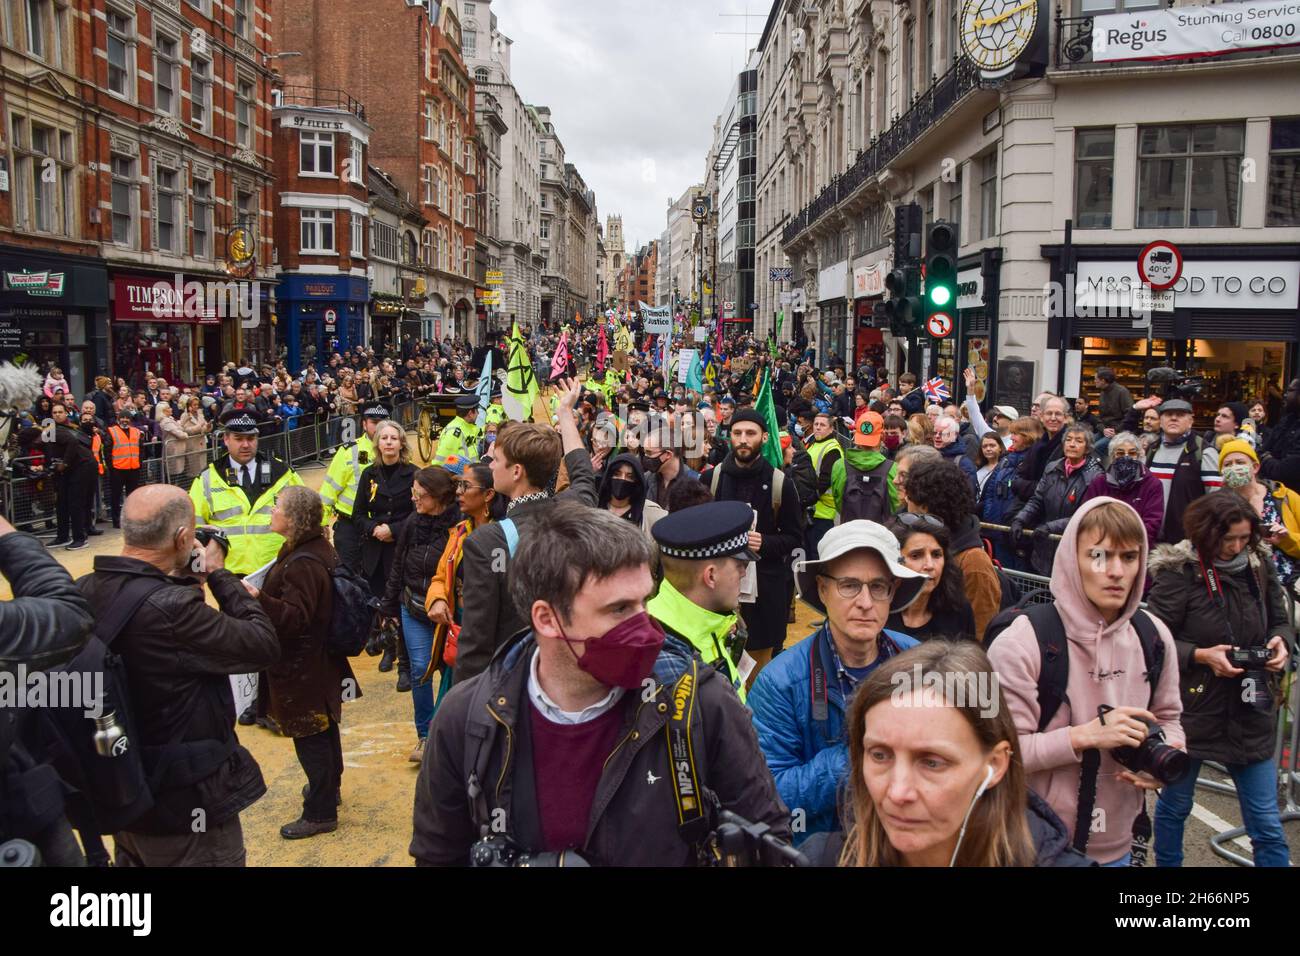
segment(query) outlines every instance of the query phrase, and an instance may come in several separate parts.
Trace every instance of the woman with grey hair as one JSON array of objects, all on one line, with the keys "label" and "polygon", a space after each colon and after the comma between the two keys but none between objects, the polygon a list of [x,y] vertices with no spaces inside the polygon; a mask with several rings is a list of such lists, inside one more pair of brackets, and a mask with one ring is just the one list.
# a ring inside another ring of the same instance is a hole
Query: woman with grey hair
[{"label": "woman with grey hair", "polygon": [[1151,474],[1146,466],[1144,449],[1140,438],[1131,432],[1121,432],[1110,439],[1105,473],[1094,478],[1083,495],[1080,504],[1096,497],[1111,497],[1127,503],[1137,511],[1146,529],[1149,549],[1154,550],[1162,526],[1164,507],[1164,494],[1160,479]]},{"label": "woman with grey hair", "polygon": [[1031,498],[1011,522],[1013,538],[1029,534],[1033,539],[1031,562],[1034,572],[1050,576],[1057,543],[1050,535],[1061,535],[1082,502],[1084,494],[1093,480],[1103,474],[1100,464],[1092,455],[1093,432],[1085,426],[1072,424],[1062,430],[1061,447],[1065,456],[1048,464]]},{"label": "woman with grey hair", "polygon": [[289,486],[276,497],[269,528],[286,539],[260,590],[245,581],[245,587],[258,601],[274,625],[281,649],[279,660],[267,672],[270,695],[270,713],[284,735],[291,738],[307,779],[300,818],[280,828],[282,838],[299,839],[337,830],[337,815],[343,766],[339,726],[343,698],[354,699],[361,693],[347,658],[331,653],[327,647],[334,597],[331,573],[340,563],[336,553],[324,536],[322,524],[323,507],[319,495],[305,486]]}]

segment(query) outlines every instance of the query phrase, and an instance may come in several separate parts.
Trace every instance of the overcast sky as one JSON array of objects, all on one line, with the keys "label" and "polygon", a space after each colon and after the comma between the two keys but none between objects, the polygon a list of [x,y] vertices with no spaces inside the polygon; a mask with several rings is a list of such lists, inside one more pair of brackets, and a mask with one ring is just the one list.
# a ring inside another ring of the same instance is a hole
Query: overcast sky
[{"label": "overcast sky", "polygon": [[766,0],[749,0],[750,20],[718,14],[745,12],[745,0],[493,0],[501,31],[512,40],[512,79],[526,103],[549,106],[568,161],[574,163],[595,195],[601,223],[611,214],[622,214],[628,250],[659,236],[665,229],[669,196],[675,201],[691,185],[702,181],[714,123],[745,60],[746,40],[740,36],[715,36],[716,32],[740,32],[747,21],[752,32],[748,47],[756,46],[770,5]]}]

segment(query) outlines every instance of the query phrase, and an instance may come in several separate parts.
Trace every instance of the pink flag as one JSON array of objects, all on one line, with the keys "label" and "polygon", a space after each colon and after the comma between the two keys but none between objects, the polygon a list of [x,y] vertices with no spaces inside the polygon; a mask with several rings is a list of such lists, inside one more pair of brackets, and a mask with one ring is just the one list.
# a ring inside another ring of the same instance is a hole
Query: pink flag
[{"label": "pink flag", "polygon": [[566,375],[569,362],[569,353],[567,343],[567,329],[562,335],[561,339],[556,348],[553,356],[551,370],[551,378],[554,379]]},{"label": "pink flag", "polygon": [[608,357],[608,347],[604,325],[600,325],[598,335],[598,345],[596,358],[597,366],[597,371],[604,373],[606,361]]}]

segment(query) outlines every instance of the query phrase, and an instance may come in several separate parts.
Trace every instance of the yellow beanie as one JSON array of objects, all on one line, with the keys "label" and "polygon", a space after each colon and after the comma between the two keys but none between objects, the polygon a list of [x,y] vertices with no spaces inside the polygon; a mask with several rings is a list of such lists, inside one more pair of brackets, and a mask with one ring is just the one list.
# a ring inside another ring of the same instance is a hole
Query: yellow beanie
[{"label": "yellow beanie", "polygon": [[1223,444],[1219,451],[1221,463],[1229,454],[1236,453],[1244,454],[1248,457],[1257,465],[1259,464],[1259,459],[1255,450],[1249,443],[1244,440],[1238,438],[1229,441]]}]

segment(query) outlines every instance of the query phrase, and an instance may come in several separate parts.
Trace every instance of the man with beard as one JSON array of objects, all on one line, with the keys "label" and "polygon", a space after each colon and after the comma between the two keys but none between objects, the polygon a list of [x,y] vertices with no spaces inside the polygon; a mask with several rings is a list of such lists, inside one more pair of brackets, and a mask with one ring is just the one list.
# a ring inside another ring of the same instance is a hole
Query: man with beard
[{"label": "man with beard", "polygon": [[776,649],[783,645],[793,583],[789,568],[790,555],[803,541],[803,510],[797,492],[780,469],[775,469],[762,454],[765,442],[778,439],[769,435],[763,417],[747,407],[732,414],[729,430],[731,450],[710,476],[710,487],[716,501],[744,501],[756,514],[755,529],[749,533],[748,547],[760,557],[751,576],[752,587],[743,588],[741,610],[748,632],[747,651],[756,664],[748,678],[750,686]]}]

